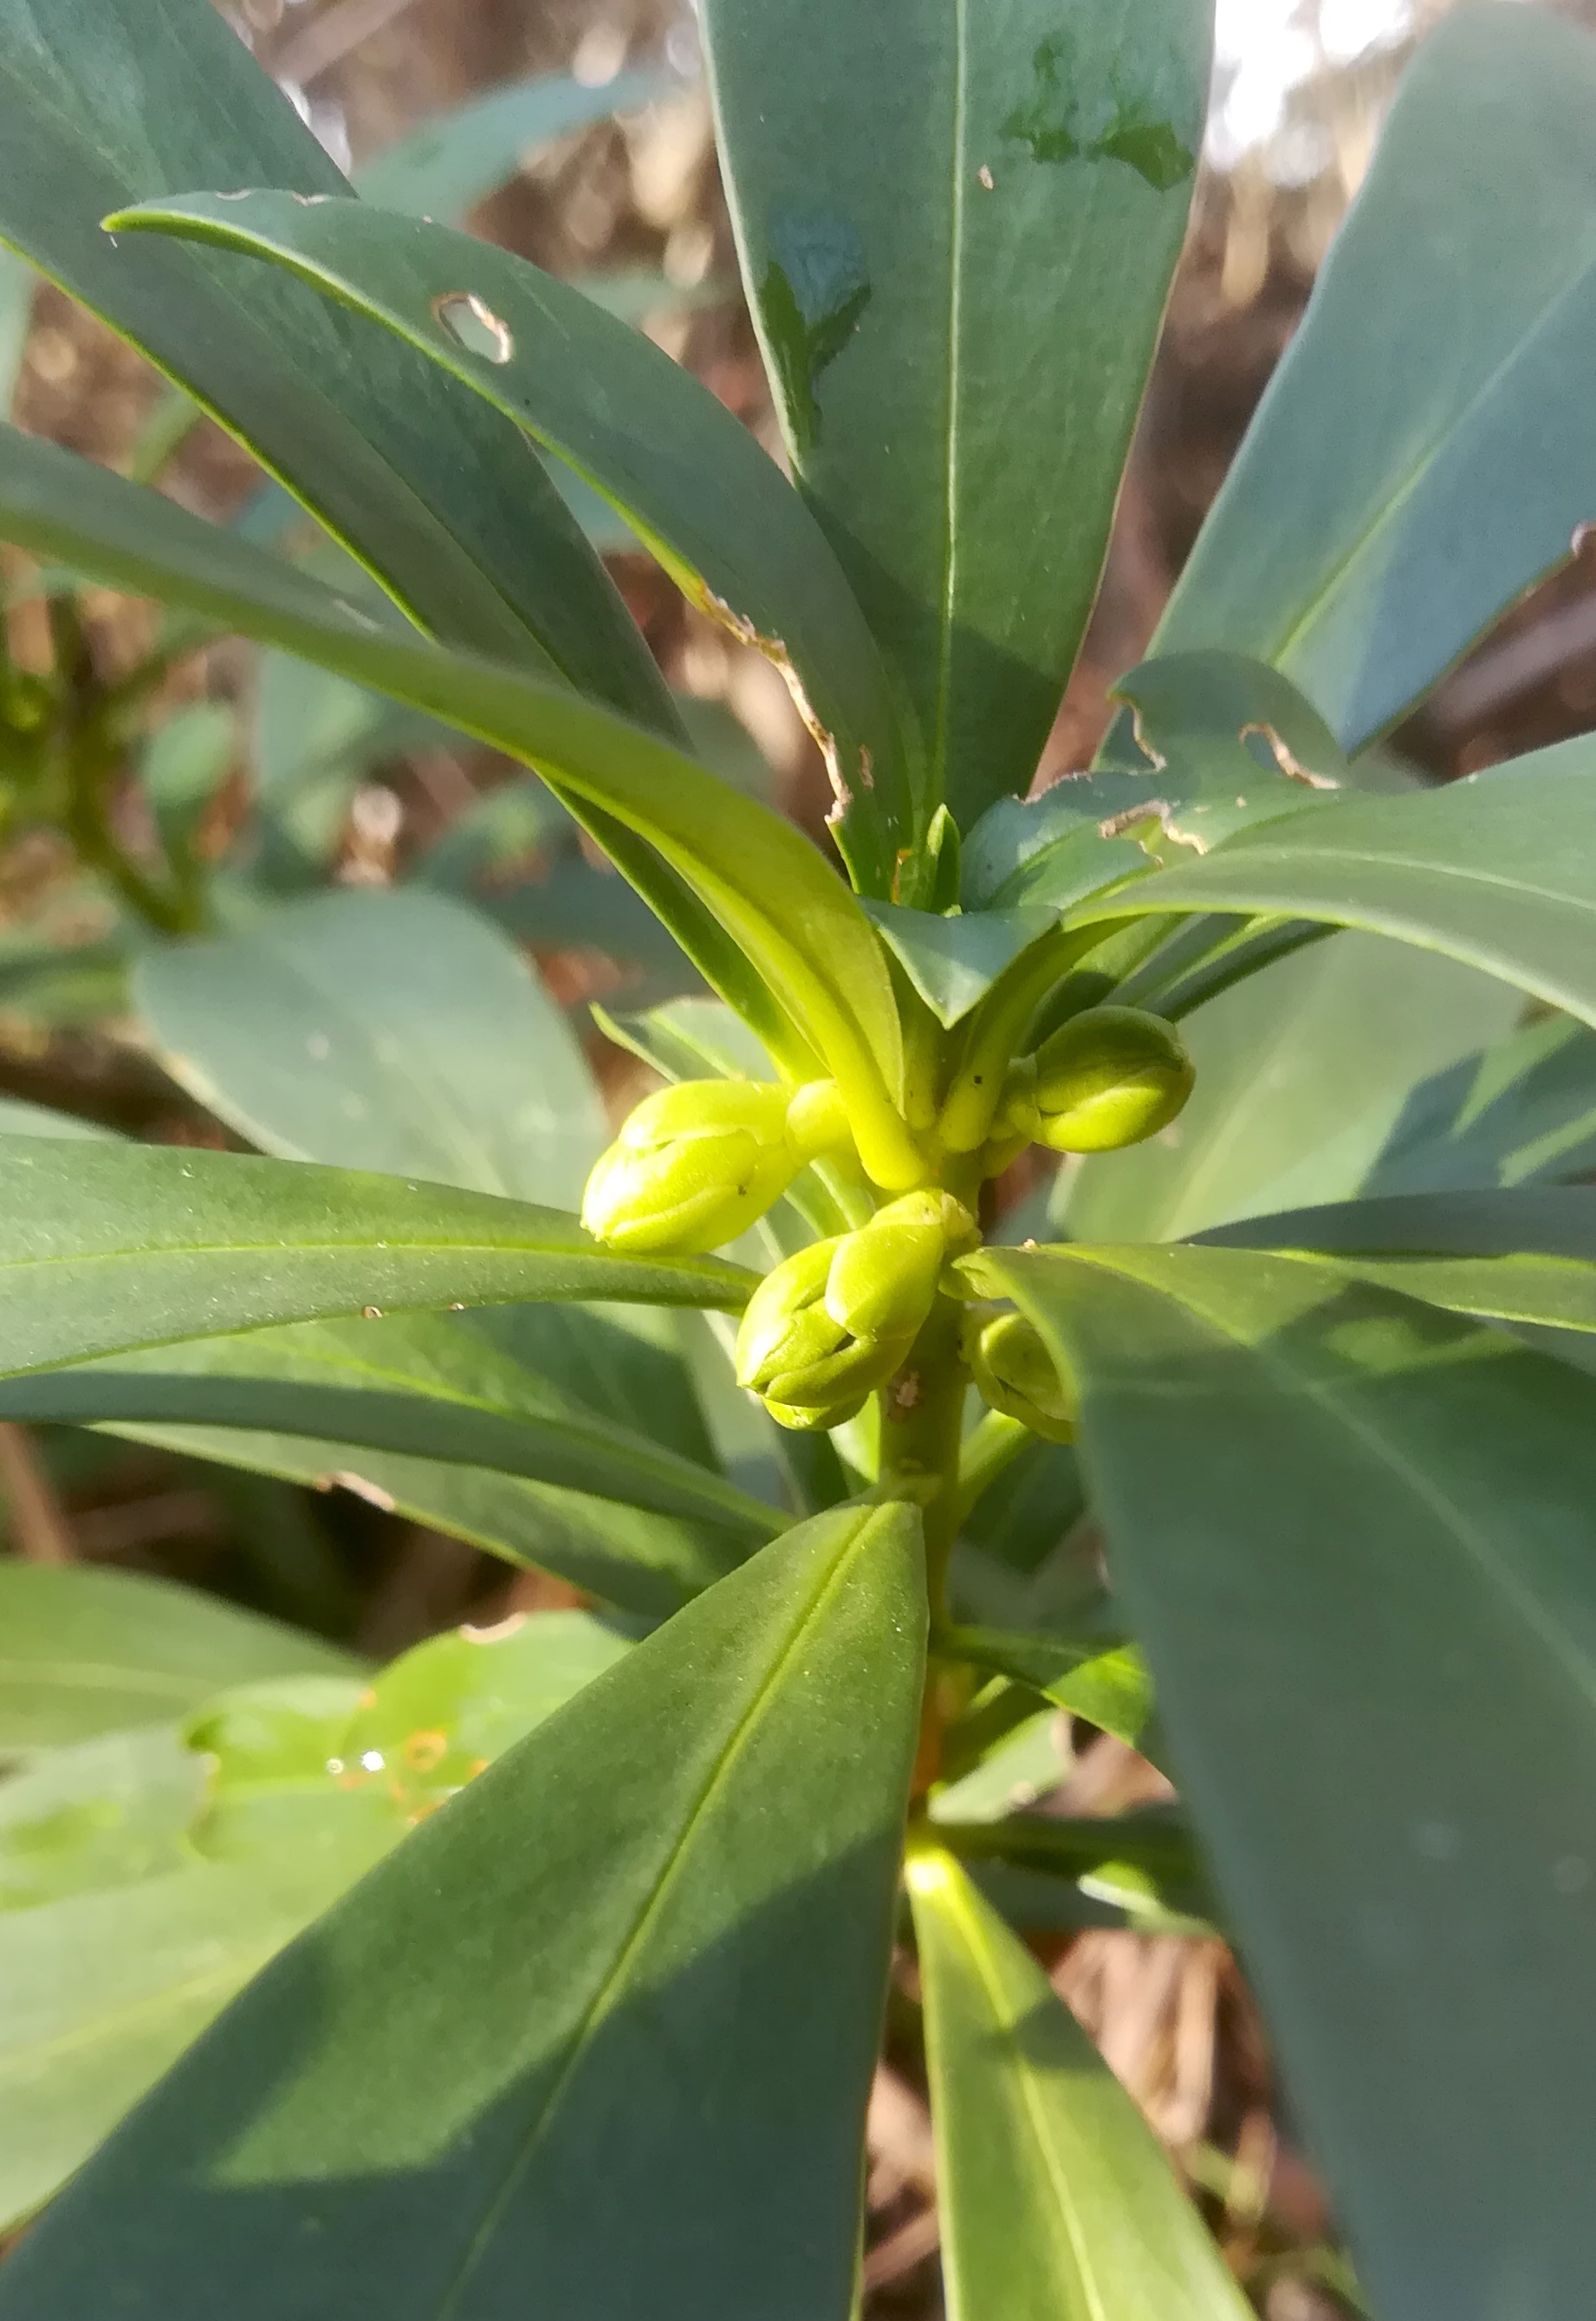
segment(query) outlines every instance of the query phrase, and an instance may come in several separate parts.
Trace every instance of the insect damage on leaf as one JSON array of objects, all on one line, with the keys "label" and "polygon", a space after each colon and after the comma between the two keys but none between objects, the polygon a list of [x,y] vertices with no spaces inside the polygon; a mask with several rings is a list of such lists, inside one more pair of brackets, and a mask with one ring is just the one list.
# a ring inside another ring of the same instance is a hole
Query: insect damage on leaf
[{"label": "insect damage on leaf", "polygon": [[1094,105],[1080,86],[1084,76],[1064,35],[1042,41],[1032,55],[1033,88],[1029,101],[1015,107],[1001,125],[1003,139],[1028,146],[1035,161],[1060,164],[1077,159],[1119,159],[1136,170],[1157,192],[1166,192],[1191,176],[1195,157],[1167,121],[1158,118],[1156,103],[1148,92],[1126,90],[1116,73],[1111,73],[1106,91]]},{"label": "insect damage on leaf", "polygon": [[821,418],[817,391],[821,375],[839,356],[858,326],[872,296],[858,234],[848,221],[829,213],[807,212],[774,221],[769,239],[773,251],[758,287],[762,317],[788,407],[789,423],[800,453],[810,450],[820,437]]},{"label": "insect damage on leaf", "polygon": [[[835,803],[826,820],[833,825],[853,806],[855,793],[842,769],[839,743],[816,714],[802,679],[782,639],[761,633],[754,623],[706,587],[692,591],[698,605],[738,641],[762,654],[780,673],[803,724],[821,753]],[[873,759],[867,745],[859,745],[857,775],[860,786],[867,792],[874,789]]]},{"label": "insect damage on leaf", "polygon": [[462,291],[445,294],[433,300],[433,313],[438,323],[454,341],[467,351],[502,366],[511,361],[514,352],[514,339],[509,328],[477,295]]}]

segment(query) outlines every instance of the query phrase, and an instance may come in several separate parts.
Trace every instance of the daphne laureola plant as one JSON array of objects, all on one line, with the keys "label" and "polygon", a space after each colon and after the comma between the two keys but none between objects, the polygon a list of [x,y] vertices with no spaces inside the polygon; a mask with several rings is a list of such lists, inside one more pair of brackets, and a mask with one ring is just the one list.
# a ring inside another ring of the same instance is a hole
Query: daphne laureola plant
[{"label": "daphne laureola plant", "polygon": [[[1585,382],[1596,341],[1596,51],[1549,15],[1468,0],[1421,44],[1318,290],[1093,769],[1029,792],[1088,614],[1192,194],[1210,68],[1205,2],[702,0],[724,176],[791,477],[684,370],[571,288],[458,232],[359,201],[205,1],[0,0],[0,235],[130,339],[295,494],[349,559],[296,562],[50,443],[5,431],[0,532],[38,558],[279,650],[458,727],[530,766],[662,920],[712,997],[615,1025],[662,1078],[603,1151],[575,1092],[547,1160],[431,1160],[434,1116],[380,1151],[302,1125],[304,1062],[241,1094],[269,962],[251,923],[141,967],[145,1015],[261,1158],[7,1137],[0,1149],[4,1415],[199,1429],[214,1457],[305,1475],[368,1459],[393,1497],[637,1616],[488,1737],[462,1738],[485,1646],[449,1645],[447,1710],[404,1661],[367,1697],[348,1668],[213,1702],[189,1733],[213,1782],[201,1834],[253,1951],[115,2080],[95,2134],[145,2091],[0,2270],[5,2321],[704,2316],[821,2321],[857,2312],[864,2122],[893,1956],[924,2031],[949,2314],[1158,2321],[1240,2313],[1246,2301],[1165,2153],[1049,1985],[1024,1936],[1084,1920],[1227,1932],[1244,1956],[1372,2308],[1392,2321],[1550,2321],[1583,2309],[1596,1889],[1596,1194],[1586,1188],[1596,1007],[1596,744],[1582,739],[1431,791],[1382,742],[1596,506]],[[710,771],[549,471],[563,463],[611,503],[693,601],[780,666],[827,760],[837,860]],[[1102,1818],[1016,1809],[1002,1752],[1047,1747],[1060,1709],[1153,1755],[1182,1806]],[[394,1767],[405,1823],[360,1839],[293,1905],[253,1799],[314,1793],[341,1831]],[[324,900],[276,924],[331,989],[332,907],[475,962],[485,937],[399,896]],[[388,1043],[450,1086],[469,1013]],[[1066,1157],[1053,1186],[1004,1214],[997,1181],[1032,1146]],[[532,1004],[497,951],[470,969],[480,1008]],[[68,2104],[65,2049],[19,2102],[45,2123]]]}]

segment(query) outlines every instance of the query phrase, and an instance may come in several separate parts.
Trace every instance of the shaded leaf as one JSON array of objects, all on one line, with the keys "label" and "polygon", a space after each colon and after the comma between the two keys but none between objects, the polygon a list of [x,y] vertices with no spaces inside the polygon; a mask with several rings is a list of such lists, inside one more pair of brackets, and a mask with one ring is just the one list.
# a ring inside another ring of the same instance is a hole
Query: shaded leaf
[{"label": "shaded leaf", "polygon": [[563,1015],[512,947],[472,913],[445,898],[413,890],[349,889],[320,895],[274,914],[243,933],[146,952],[136,969],[134,991],[169,1069],[210,1109],[263,1150],[288,1158],[307,1157],[575,1206],[607,1133],[598,1093]]},{"label": "shaded leaf", "polygon": [[[341,1907],[268,1972],[87,2169],[0,2276],[0,2309],[46,2321],[118,2294],[128,2317],[268,2314],[375,2283],[393,2321],[451,2314],[470,2321],[524,2310],[528,2280],[562,2313],[611,2313],[669,2300],[682,2313],[734,2309],[757,2262],[769,2321],[846,2310],[855,2267],[863,2129],[890,1948],[893,1893],[919,1704],[924,1615],[912,1513],[893,1506],[821,1516],[761,1556],[627,1657],[431,1819]],[[655,2130],[666,2102],[677,2128],[663,2144]]]},{"label": "shaded leaf", "polygon": [[50,1567],[0,1558],[0,1751],[23,1751],[173,1719],[227,1684],[308,1673],[338,1673],[356,1666],[347,1654],[321,1640],[168,1580],[81,1566]]},{"label": "shaded leaf", "polygon": [[1596,1164],[1596,1035],[1586,1026],[1557,1015],[1545,1018],[1468,1057],[1416,1088],[1359,1189],[1372,1195],[1514,1186],[1537,1179],[1582,1176]]},{"label": "shaded leaf", "polygon": [[1007,1284],[1077,1377],[1082,1440],[1120,1588],[1153,1669],[1176,1768],[1374,2306],[1411,2321],[1484,2321],[1509,2303],[1537,2315],[1577,2307],[1587,2267],[1577,2142],[1595,2059],[1583,1998],[1596,1922],[1596,1599],[1589,1543],[1596,1457],[1591,1381],[1486,1332],[1301,1261],[1209,1248],[984,1254],[981,1270]]},{"label": "shaded leaf", "polygon": [[503,84],[465,103],[429,116],[365,161],[353,174],[354,189],[367,201],[387,209],[455,222],[515,175],[530,150],[614,114],[648,105],[676,86],[667,73],[634,68],[594,86],[562,74],[535,76]]}]

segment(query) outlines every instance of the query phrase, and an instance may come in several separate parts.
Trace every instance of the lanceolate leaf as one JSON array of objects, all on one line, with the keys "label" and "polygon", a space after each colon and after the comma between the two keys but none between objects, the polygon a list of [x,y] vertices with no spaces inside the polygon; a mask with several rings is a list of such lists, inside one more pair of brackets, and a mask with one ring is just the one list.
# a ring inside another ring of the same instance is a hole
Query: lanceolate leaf
[{"label": "lanceolate leaf", "polygon": [[588,1170],[608,1139],[599,1094],[562,1013],[508,942],[469,909],[422,890],[339,889],[290,906],[238,934],[146,952],[135,970],[135,994],[169,1069],[215,1113],[264,1150],[576,1206]]},{"label": "lanceolate leaf", "polygon": [[1582,737],[1428,794],[1328,799],[1299,814],[1239,832],[1200,860],[1128,885],[1080,912],[1083,918],[1115,918],[1145,911],[1261,911],[1358,926],[1450,954],[1590,1022],[1596,1018],[1596,748]]},{"label": "lanceolate leaf", "polygon": [[0,1382],[0,1411],[5,1417],[73,1424],[114,1422],[149,1426],[191,1425],[288,1435],[503,1473],[719,1527],[746,1540],[763,1541],[782,1526],[782,1516],[694,1461],[600,1417],[451,1324],[449,1315],[394,1315],[400,1333],[392,1369],[384,1363],[382,1333],[362,1361],[358,1324],[303,1326],[288,1333],[212,1340],[95,1366],[46,1371]]},{"label": "lanceolate leaf", "polygon": [[1350,749],[1390,724],[1533,578],[1563,560],[1596,501],[1596,447],[1566,385],[1596,354],[1596,178],[1590,159],[1596,125],[1596,50],[1584,32],[1548,14],[1474,0],[1445,17],[1405,76],[1364,188],[1323,269],[1309,308],[1184,570],[1156,641],[1158,651],[1220,644],[1271,660],[1308,694]]},{"label": "lanceolate leaf", "polygon": [[496,2321],[525,2311],[529,2290],[571,2321],[645,2310],[675,2317],[737,2311],[755,2277],[768,2321],[847,2312],[855,2264],[864,2119],[884,1988],[896,1864],[920,1693],[924,1614],[912,1513],[896,1506],[819,1517],[700,1600],[490,1768],[262,1977],[87,2169],[0,2276],[0,2314],[51,2321],[119,2303],[126,2321],[211,2321],[221,2304],[242,2321],[372,2296],[394,2321]]},{"label": "lanceolate leaf", "polygon": [[133,25],[114,0],[6,0],[0,11],[0,126],[10,161],[0,194],[0,235],[113,324],[242,439],[376,573],[421,623],[440,635],[567,678],[668,732],[675,728],[662,684],[621,602],[523,438],[407,350],[289,280],[238,281],[217,259],[104,234],[99,221],[128,202],[240,176],[315,196],[348,193],[345,181],[301,119],[205,0],[149,0]]},{"label": "lanceolate leaf", "polygon": [[0,1752],[10,1752],[86,1739],[98,1734],[173,1720],[228,1685],[277,1677],[351,1672],[357,1664],[323,1641],[154,1577],[80,1567],[56,1568],[0,1559]]},{"label": "lanceolate leaf", "polygon": [[1075,1372],[1082,1396],[1081,1443],[1107,1531],[1114,1578],[1151,1662],[1174,1761],[1375,2308],[1407,2321],[1486,2321],[1507,2309],[1548,2315],[1578,2308],[1589,2267],[1578,2153],[1596,2057],[1585,1994],[1596,1920],[1596,1605],[1589,1514],[1596,1494],[1596,1387],[1502,1337],[1347,1280],[1336,1270],[1229,1249],[985,1252],[981,1270],[1016,1297]]},{"label": "lanceolate leaf", "polygon": [[1134,1746],[1138,1743],[1152,1714],[1152,1694],[1145,1667],[1133,1647],[1073,1642],[1038,1631],[1031,1633],[956,1626],[939,1633],[937,1648],[947,1654],[1017,1679],[1068,1713],[1083,1717]]},{"label": "lanceolate leaf", "polygon": [[0,1377],[104,1353],[295,1320],[431,1306],[553,1297],[740,1306],[753,1278],[714,1259],[620,1259],[605,1252],[563,1213],[435,1186],[267,1160],[22,1137],[0,1142],[0,1293],[4,1298]]},{"label": "lanceolate leaf", "polygon": [[1181,1027],[1197,1073],[1192,1094],[1181,1115],[1159,1136],[1133,1150],[1087,1159],[1057,1179],[1053,1214],[1081,1241],[1180,1238],[1225,1219],[1355,1193],[1415,1085],[1512,1021],[1521,1004],[1511,988],[1449,960],[1359,933],[1343,933],[1255,974],[1189,1017]]},{"label": "lanceolate leaf", "polygon": [[[888,1105],[901,1074],[901,1035],[884,957],[863,912],[816,850],[769,809],[739,796],[676,750],[571,694],[494,664],[375,629],[358,607],[160,497],[43,442],[13,433],[0,438],[0,532],[44,554],[60,553],[109,583],[151,595],[312,660],[438,716],[540,769],[562,789],[648,842],[676,878],[690,885],[763,978],[771,1025],[734,978],[725,996],[752,1020],[767,1045],[802,1070],[817,1049],[858,1085],[862,1133],[872,1132],[887,1168],[920,1173]],[[673,919],[673,928],[715,982],[721,960],[705,959]]]},{"label": "lanceolate leaf", "polygon": [[1596,1192],[1583,1186],[1386,1197],[1250,1220],[1203,1237],[1215,1244],[1250,1245],[1310,1256],[1313,1261],[1457,1312],[1540,1328],[1584,1332],[1596,1331]]},{"label": "lanceolate leaf", "polygon": [[909,1875],[925,2002],[948,2321],[1244,2321],[1251,2311],[1138,2110],[1033,1959],[945,1852],[928,1851],[911,1859]]},{"label": "lanceolate leaf", "polygon": [[1201,0],[1159,0],[1129,14],[1057,0],[1004,0],[997,6],[844,0],[710,0],[703,15],[746,278],[793,460],[905,686],[925,737],[934,796],[946,796],[962,822],[1030,779],[1092,604],[1129,436],[1187,213],[1207,90],[1209,12]]},{"label": "lanceolate leaf", "polygon": [[346,200],[305,205],[286,192],[224,192],[131,207],[111,223],[114,232],[147,228],[276,260],[393,330],[569,462],[617,507],[697,605],[768,652],[790,677],[826,752],[839,808],[839,834],[866,889],[884,895],[917,824],[887,684],[867,628],[824,535],[758,443],[692,375],[589,299],[516,256],[448,229]]}]

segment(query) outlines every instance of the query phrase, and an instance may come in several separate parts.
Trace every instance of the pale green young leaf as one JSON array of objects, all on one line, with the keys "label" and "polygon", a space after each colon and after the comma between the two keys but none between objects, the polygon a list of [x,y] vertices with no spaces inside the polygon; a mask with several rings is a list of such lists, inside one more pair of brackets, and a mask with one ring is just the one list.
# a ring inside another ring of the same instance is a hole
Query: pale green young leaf
[{"label": "pale green young leaf", "polygon": [[1356,926],[1449,955],[1589,1022],[1596,1022],[1596,751],[1583,736],[1426,794],[1332,797],[1276,821],[1238,831],[1201,858],[1136,881],[1079,910],[1081,920],[1116,919],[1146,912],[1261,912]]}]

